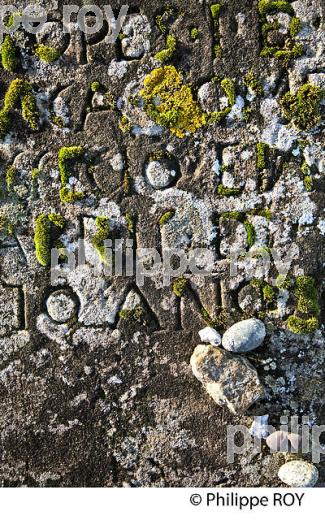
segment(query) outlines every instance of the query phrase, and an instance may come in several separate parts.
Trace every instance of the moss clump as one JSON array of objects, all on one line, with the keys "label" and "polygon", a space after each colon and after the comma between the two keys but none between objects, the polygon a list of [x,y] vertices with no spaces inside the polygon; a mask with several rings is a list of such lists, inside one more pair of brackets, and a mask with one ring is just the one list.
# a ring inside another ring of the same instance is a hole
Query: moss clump
[{"label": "moss clump", "polygon": [[290,20],[289,30],[291,38],[295,38],[301,29],[302,25],[301,20],[297,17],[292,17],[291,22]]},{"label": "moss clump", "polygon": [[131,213],[127,212],[125,216],[126,221],[128,230],[131,235],[134,235],[135,231],[135,219],[133,215]]},{"label": "moss clump", "polygon": [[268,149],[269,148],[267,144],[262,142],[258,142],[256,146],[257,158],[257,168],[260,170],[264,170],[266,167],[266,156]]},{"label": "moss clump", "polygon": [[162,227],[166,224],[173,218],[175,214],[175,210],[170,210],[163,214],[159,221],[160,226]]},{"label": "moss clump", "polygon": [[220,3],[216,3],[211,5],[210,8],[211,15],[213,20],[214,32],[214,38],[215,42],[213,47],[214,53],[217,58],[221,58],[222,54],[222,50],[220,42],[220,36],[219,21],[222,5],[221,1]]},{"label": "moss clump", "polygon": [[321,119],[320,110],[320,105],[324,94],[321,88],[310,83],[306,83],[298,89],[297,93],[295,94],[288,92],[281,98],[281,105],[284,117],[289,120],[298,128],[302,130],[309,130],[320,123]]},{"label": "moss clump", "polygon": [[160,63],[164,63],[172,58],[176,50],[176,39],[173,35],[168,35],[167,37],[166,44],[166,48],[155,55],[155,59]]},{"label": "moss clump", "polygon": [[20,79],[14,79],[5,95],[3,108],[0,112],[0,139],[3,139],[7,135],[10,130],[12,122],[11,120],[10,113],[16,107],[19,101],[21,106],[23,119],[27,122],[32,130],[37,130],[38,125],[39,113],[34,95],[33,94],[31,85],[27,81]]},{"label": "moss clump", "polygon": [[258,6],[260,14],[263,16],[273,12],[282,12],[286,13],[293,16],[294,12],[293,8],[291,5],[288,1],[279,0],[275,1],[269,0],[260,0]]},{"label": "moss clump", "polygon": [[62,229],[65,223],[64,219],[61,215],[53,214],[48,215],[42,214],[36,218],[35,223],[34,241],[35,245],[36,255],[39,264],[45,267],[50,263],[51,257],[51,224],[58,228]]},{"label": "moss clump", "polygon": [[120,120],[119,123],[119,127],[122,132],[122,133],[127,134],[125,133],[130,133],[132,129],[132,124],[129,120],[125,115],[123,115]]},{"label": "moss clump", "polygon": [[264,300],[269,304],[273,303],[276,297],[276,295],[275,291],[273,287],[267,283],[266,282],[262,289],[263,295]]},{"label": "moss clump", "polygon": [[52,47],[41,44],[40,44],[35,47],[35,55],[42,61],[46,63],[50,63],[54,62],[58,60],[60,56],[60,52],[56,49]]},{"label": "moss clump", "polygon": [[212,15],[213,20],[218,20],[220,15],[221,7],[222,7],[221,3],[215,3],[210,6],[211,17]]},{"label": "moss clump", "polygon": [[167,28],[163,21],[163,17],[162,15],[158,15],[155,20],[157,26],[161,32],[162,33],[164,34],[166,32]]},{"label": "moss clump", "polygon": [[13,186],[16,172],[16,170],[13,165],[12,165],[8,167],[6,171],[6,183],[8,191],[11,191],[12,187]]},{"label": "moss clump", "polygon": [[307,192],[312,192],[313,190],[313,178],[310,176],[305,176],[304,179],[304,185]]},{"label": "moss clump", "polygon": [[31,172],[31,176],[33,180],[36,180],[39,176],[41,172],[38,168],[33,168]]},{"label": "moss clump", "polygon": [[256,232],[254,227],[250,222],[246,220],[244,223],[247,235],[247,242],[249,247],[253,247],[254,243],[255,245],[256,237]]},{"label": "moss clump", "polygon": [[250,71],[245,75],[244,80],[244,84],[257,96],[263,96],[264,92],[264,89],[261,83],[252,71]]},{"label": "moss clump", "polygon": [[221,215],[222,218],[235,220],[240,222],[244,222],[245,218],[245,214],[240,212],[226,212]]},{"label": "moss clump", "polygon": [[104,241],[109,238],[110,228],[110,223],[108,217],[96,217],[96,225],[98,230],[95,236],[92,241],[92,245],[97,251],[100,258],[103,263],[107,264],[107,261]]},{"label": "moss clump", "polygon": [[145,312],[144,310],[141,306],[137,306],[133,309],[125,309],[119,312],[119,315],[121,319],[128,321],[132,321],[143,322],[144,320]]},{"label": "moss clump", "polygon": [[314,279],[309,276],[302,276],[297,278],[296,282],[295,293],[296,300],[297,302],[295,315],[290,317],[287,322],[289,330],[297,334],[310,334],[316,331],[319,326],[319,321],[320,309],[318,301],[318,293],[316,288]]},{"label": "moss clump", "polygon": [[79,201],[83,199],[84,197],[84,193],[80,192],[75,192],[71,191],[68,187],[64,187],[60,189],[60,198],[61,202],[66,203],[71,203]]},{"label": "moss clump", "polygon": [[193,98],[191,87],[184,84],[181,74],[172,66],[165,66],[154,70],[144,79],[144,88],[140,93],[145,103],[145,109],[149,117],[155,121],[158,125],[169,128],[171,132],[180,138],[185,137],[186,133],[194,133],[206,123],[206,118],[198,104]]},{"label": "moss clump", "polygon": [[236,188],[228,188],[221,184],[219,184],[217,190],[219,195],[223,197],[235,196],[240,194],[240,189]]},{"label": "moss clump", "polygon": [[172,287],[173,292],[177,297],[181,298],[183,295],[187,286],[187,282],[188,283],[186,278],[182,277],[174,281]]},{"label": "moss clump", "polygon": [[94,93],[99,91],[101,87],[101,85],[98,81],[94,81],[91,85],[91,89]]},{"label": "moss clump", "polygon": [[227,97],[230,104],[230,105],[234,105],[236,100],[236,93],[234,84],[232,80],[228,78],[226,78],[221,81],[221,86],[226,94]]},{"label": "moss clump", "polygon": [[195,27],[191,29],[190,34],[192,40],[197,40],[199,36],[199,32],[198,28]]},{"label": "moss clump", "polygon": [[290,316],[288,320],[287,319],[287,323],[289,330],[295,334],[312,334],[317,330],[319,326],[319,322],[317,318],[315,318],[303,319],[296,316]]},{"label": "moss clump", "polygon": [[74,146],[70,147],[64,147],[60,148],[58,155],[58,164],[60,175],[61,184],[60,197],[61,201],[65,203],[71,203],[75,201],[80,200],[84,197],[84,194],[80,192],[72,192],[66,185],[68,184],[70,175],[69,166],[70,163],[80,157],[84,152],[83,147],[79,146]]},{"label": "moss clump", "polygon": [[1,57],[2,65],[4,69],[12,72],[16,70],[18,63],[14,41],[10,35],[6,35],[4,38],[3,43],[1,47]]}]

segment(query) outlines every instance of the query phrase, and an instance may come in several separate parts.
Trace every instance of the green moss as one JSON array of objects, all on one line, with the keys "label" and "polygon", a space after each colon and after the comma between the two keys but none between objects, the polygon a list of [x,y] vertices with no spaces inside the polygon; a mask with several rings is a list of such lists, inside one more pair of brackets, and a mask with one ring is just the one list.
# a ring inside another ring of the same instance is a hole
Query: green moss
[{"label": "green moss", "polygon": [[228,78],[226,78],[221,81],[221,86],[223,89],[226,95],[231,106],[235,104],[236,98],[236,93],[234,84],[232,80]]},{"label": "green moss", "polygon": [[64,128],[65,126],[65,122],[62,116],[54,115],[51,118],[53,124],[60,128]]},{"label": "green moss", "polygon": [[80,192],[73,192],[66,186],[69,182],[69,178],[71,175],[69,168],[70,163],[80,157],[84,152],[83,148],[80,146],[73,146],[69,147],[64,147],[60,148],[58,155],[58,164],[60,175],[61,185],[60,196],[60,200],[65,203],[71,203],[80,200],[84,197],[84,194]]},{"label": "green moss", "polygon": [[321,119],[320,110],[320,105],[324,94],[321,88],[310,83],[306,83],[298,89],[297,93],[295,94],[288,92],[281,98],[281,105],[284,117],[289,120],[298,128],[302,130],[309,130],[320,123]]},{"label": "green moss", "polygon": [[161,227],[163,226],[173,218],[175,214],[175,210],[170,210],[163,214],[159,221],[159,223]]},{"label": "green moss", "polygon": [[254,243],[255,245],[256,237],[256,232],[254,227],[250,222],[246,220],[244,223],[247,235],[247,242],[249,247],[253,247]]},{"label": "green moss", "polygon": [[289,30],[291,38],[295,38],[301,29],[302,25],[301,20],[297,17],[292,17],[291,22],[290,20]]},{"label": "green moss", "polygon": [[181,298],[183,295],[188,283],[186,278],[182,277],[174,281],[172,287],[173,292],[177,297]]},{"label": "green moss", "polygon": [[222,57],[222,48],[220,44],[218,43],[214,45],[214,51],[215,57],[220,58]]},{"label": "green moss", "polygon": [[283,12],[288,14],[293,16],[294,12],[293,8],[291,5],[288,1],[279,0],[275,1],[269,0],[260,0],[258,6],[260,14],[263,16],[273,12]]},{"label": "green moss", "polygon": [[206,119],[204,114],[196,101],[194,101],[192,91],[190,86],[183,84],[183,79],[180,73],[172,66],[165,66],[154,70],[144,79],[144,88],[140,93],[145,103],[145,109],[149,117],[155,121],[158,125],[169,128],[171,132],[180,138],[185,137],[186,133],[194,133],[206,123]]},{"label": "green moss", "polygon": [[234,188],[230,188],[226,187],[221,184],[219,184],[217,190],[219,195],[223,197],[226,197],[238,195],[240,194],[240,189]]},{"label": "green moss", "polygon": [[163,21],[163,17],[162,15],[158,15],[155,20],[157,26],[161,32],[162,33],[164,34],[166,32],[167,28]]},{"label": "green moss", "polygon": [[40,265],[46,267],[50,263],[51,257],[51,223],[56,227],[63,228],[64,224],[64,219],[62,216],[54,214],[47,215],[41,214],[36,218],[35,222],[34,241],[37,259]]},{"label": "green moss", "polygon": [[291,285],[292,285],[291,280],[283,275],[279,275],[277,278],[276,282],[276,286],[280,289],[286,290],[290,289]]},{"label": "green moss", "polygon": [[245,214],[240,212],[226,212],[221,215],[222,218],[235,220],[240,222],[244,222],[245,218]]},{"label": "green moss", "polygon": [[276,297],[276,293],[273,287],[267,283],[266,282],[262,289],[263,297],[265,301],[269,304],[273,303]]},{"label": "green moss", "polygon": [[309,334],[315,332],[319,326],[319,322],[318,318],[320,314],[320,308],[318,300],[318,293],[316,288],[315,281],[311,276],[302,276],[297,278],[295,287],[296,307],[295,315],[290,317],[287,323],[289,330],[297,334]]},{"label": "green moss", "polygon": [[8,167],[6,171],[6,183],[8,191],[11,191],[14,182],[16,171],[15,167],[13,165],[9,167]]},{"label": "green moss", "polygon": [[310,176],[305,176],[304,179],[304,185],[307,192],[312,192],[313,190],[313,178]]},{"label": "green moss", "polygon": [[123,33],[119,33],[118,38],[121,42],[123,40],[128,37],[127,36],[127,35]]},{"label": "green moss", "polygon": [[84,197],[84,193],[80,192],[74,192],[70,190],[66,186],[60,189],[60,198],[61,202],[66,203],[71,203],[79,201],[83,199]]},{"label": "green moss", "polygon": [[134,235],[135,231],[135,219],[131,213],[127,212],[125,216],[125,217],[127,224],[127,228],[130,234],[133,235]]},{"label": "green moss", "polygon": [[119,123],[119,127],[122,132],[122,133],[127,134],[125,133],[130,133],[132,129],[132,124],[129,120],[125,115],[123,115],[120,120]]},{"label": "green moss", "polygon": [[46,63],[50,63],[54,62],[58,60],[60,56],[60,54],[58,50],[52,47],[41,44],[40,44],[35,47],[35,55],[42,61]]},{"label": "green moss", "polygon": [[109,238],[110,228],[110,223],[108,217],[96,217],[96,225],[98,230],[95,236],[92,241],[92,245],[96,250],[102,262],[106,264],[107,262],[105,247],[104,242],[106,240]]},{"label": "green moss", "polygon": [[215,3],[210,6],[211,17],[212,15],[213,20],[218,20],[219,18],[222,5],[221,3]]},{"label": "green moss", "polygon": [[296,316],[290,316],[287,321],[287,325],[290,331],[296,334],[313,334],[318,329],[319,325],[318,319],[316,318],[303,319]]},{"label": "green moss", "polygon": [[263,87],[261,83],[252,71],[250,71],[245,75],[244,80],[244,84],[257,96],[263,96],[264,92],[264,91]]},{"label": "green moss", "polygon": [[268,149],[269,148],[267,144],[262,142],[258,142],[256,146],[257,156],[257,168],[260,170],[264,170],[266,167],[266,156]]},{"label": "green moss", "polygon": [[37,179],[39,176],[41,172],[40,171],[38,168],[33,168],[31,172],[31,176],[33,180]]},{"label": "green moss", "polygon": [[300,44],[295,44],[293,45],[289,43],[287,46],[288,48],[277,50],[273,53],[273,54],[275,58],[283,60],[285,65],[288,65],[291,59],[297,58],[303,55],[303,46]]},{"label": "green moss", "polygon": [[144,317],[145,313],[144,309],[140,306],[137,306],[133,309],[125,309],[119,312],[119,315],[121,319],[128,321],[132,321],[143,322]]},{"label": "green moss", "polygon": [[101,87],[101,85],[98,81],[94,81],[91,85],[91,89],[94,93],[99,91]]},{"label": "green moss", "polygon": [[18,79],[13,80],[5,95],[3,108],[0,112],[0,139],[4,138],[10,130],[12,122],[10,115],[11,111],[15,108],[19,101],[21,106],[23,119],[27,122],[32,130],[37,130],[38,124],[39,114],[35,98],[33,94],[31,85],[26,80]]},{"label": "green moss", "polygon": [[192,40],[197,40],[199,36],[199,32],[198,28],[195,27],[191,29],[190,34]]},{"label": "green moss", "polygon": [[270,221],[273,217],[272,212],[268,209],[255,209],[247,212],[248,215],[255,216],[260,216],[265,218]]},{"label": "green moss", "polygon": [[206,121],[208,124],[212,124],[215,123],[220,124],[227,116],[231,111],[231,109],[230,107],[226,107],[225,109],[221,111],[217,111],[207,114],[206,115]]},{"label": "green moss", "polygon": [[65,224],[65,220],[63,216],[59,214],[56,214],[52,213],[48,215],[48,219],[57,227],[61,229],[63,229],[63,228]]},{"label": "green moss", "polygon": [[166,44],[166,48],[155,55],[155,59],[160,63],[164,63],[172,58],[176,50],[176,39],[173,35],[168,35],[167,37]]},{"label": "green moss", "polygon": [[16,70],[18,63],[14,41],[10,35],[5,35],[1,48],[1,55],[2,65],[4,69],[12,72]]}]

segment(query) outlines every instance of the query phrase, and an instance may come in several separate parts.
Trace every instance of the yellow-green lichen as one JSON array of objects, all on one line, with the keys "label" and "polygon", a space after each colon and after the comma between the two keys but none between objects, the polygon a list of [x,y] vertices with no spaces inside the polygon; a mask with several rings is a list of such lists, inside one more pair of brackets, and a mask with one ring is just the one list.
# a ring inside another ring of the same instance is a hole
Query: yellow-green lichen
[{"label": "yellow-green lichen", "polygon": [[128,230],[131,235],[134,235],[135,231],[135,219],[133,215],[129,212],[127,212],[125,216],[126,221]]},{"label": "yellow-green lichen", "polygon": [[174,216],[175,214],[175,210],[171,210],[166,212],[160,217],[159,223],[161,227],[168,223]]},{"label": "yellow-green lichen", "polygon": [[236,93],[234,84],[232,80],[228,78],[226,78],[221,81],[221,86],[226,94],[227,97],[230,104],[230,105],[234,105],[235,103],[236,97]]},{"label": "yellow-green lichen", "polygon": [[281,98],[281,105],[284,117],[289,120],[298,128],[302,130],[310,130],[321,122],[320,108],[320,104],[323,98],[324,94],[323,90],[318,86],[308,83],[306,83],[299,88],[296,94],[288,92]]},{"label": "yellow-green lichen", "polygon": [[140,93],[145,103],[145,109],[150,118],[154,120],[158,125],[169,128],[171,132],[181,139],[188,133],[194,133],[206,123],[206,118],[198,104],[193,98],[191,87],[183,83],[182,75],[172,66],[165,66],[154,70],[144,79],[144,88]]},{"label": "yellow-green lichen", "polygon": [[106,264],[107,263],[107,259],[104,241],[108,240],[110,231],[110,223],[108,217],[97,217],[96,220],[97,231],[92,241],[92,245],[96,250],[102,262]]},{"label": "yellow-green lichen", "polygon": [[100,82],[96,81],[94,81],[93,83],[92,81],[91,88],[92,92],[94,92],[94,93],[99,91],[101,87],[101,86]]},{"label": "yellow-green lichen", "polygon": [[16,70],[18,63],[15,45],[13,39],[10,35],[6,35],[3,40],[1,48],[1,57],[2,65],[4,69],[12,72]]},{"label": "yellow-green lichen", "polygon": [[160,63],[164,63],[172,58],[176,50],[176,39],[173,35],[168,35],[166,41],[166,48],[155,55],[155,59]]},{"label": "yellow-green lichen", "polygon": [[297,17],[292,17],[291,22],[290,20],[289,30],[291,38],[295,38],[301,29],[302,25],[301,20]]},{"label": "yellow-green lichen", "polygon": [[173,281],[172,288],[174,294],[178,297],[182,297],[185,291],[188,282],[186,278],[183,277]]},{"label": "yellow-green lichen", "polygon": [[42,61],[46,63],[50,63],[54,62],[58,60],[60,56],[60,52],[56,49],[52,47],[41,44],[40,44],[35,47],[35,55]]},{"label": "yellow-green lichen", "polygon": [[0,113],[0,139],[2,139],[9,133],[12,124],[11,111],[20,103],[22,111],[22,117],[29,125],[32,130],[37,130],[38,125],[39,113],[34,95],[30,83],[21,79],[14,79],[11,84],[5,95],[3,107]]},{"label": "yellow-green lichen", "polygon": [[127,117],[128,116],[123,115],[122,116],[119,122],[119,127],[122,132],[122,133],[127,134],[125,133],[130,133],[132,129],[132,124]]}]

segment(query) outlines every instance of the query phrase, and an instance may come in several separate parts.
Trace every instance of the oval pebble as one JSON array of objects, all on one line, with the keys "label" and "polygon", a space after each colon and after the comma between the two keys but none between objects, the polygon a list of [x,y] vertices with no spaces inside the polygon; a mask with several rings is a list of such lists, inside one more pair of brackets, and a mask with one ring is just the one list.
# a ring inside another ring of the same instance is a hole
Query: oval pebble
[{"label": "oval pebble", "polygon": [[264,341],[266,334],[266,329],[264,323],[258,319],[252,318],[254,319],[245,320],[237,323],[227,330],[223,337],[222,342],[223,347],[230,352],[239,353],[249,352],[259,347]]},{"label": "oval pebble", "polygon": [[314,487],[318,481],[319,475],[317,468],[313,465],[305,461],[301,460],[297,460],[295,461],[291,461],[283,465],[278,472],[278,476],[282,482],[291,487],[295,487],[299,488],[304,487]]}]

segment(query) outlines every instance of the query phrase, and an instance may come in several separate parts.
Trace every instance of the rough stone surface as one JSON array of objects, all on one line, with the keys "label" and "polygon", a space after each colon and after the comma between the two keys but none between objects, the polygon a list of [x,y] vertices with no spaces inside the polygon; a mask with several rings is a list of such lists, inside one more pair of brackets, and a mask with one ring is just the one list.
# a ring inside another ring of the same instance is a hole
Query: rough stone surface
[{"label": "rough stone surface", "polygon": [[192,370],[196,378],[201,382],[208,393],[219,406],[227,406],[232,413],[237,414],[243,414],[254,402],[263,397],[263,389],[259,381],[256,370],[244,358],[238,357],[233,357],[221,349],[205,345],[200,345],[196,347],[191,358],[191,364]]},{"label": "rough stone surface", "polygon": [[266,335],[266,331],[264,323],[256,319],[250,319],[237,323],[227,330],[222,339],[222,345],[227,350],[236,353],[245,353],[254,350],[263,344]]},{"label": "rough stone surface", "polygon": [[[281,416],[308,416],[310,425],[325,424],[325,346],[324,326],[325,204],[324,99],[320,109],[321,123],[310,130],[300,130],[282,115],[281,99],[288,90],[295,94],[304,83],[324,85],[324,1],[318,0],[290,2],[302,25],[295,42],[303,47],[303,55],[287,62],[271,56],[261,56],[262,24],[257,0],[223,0],[217,28],[211,16],[210,1],[186,0],[171,2],[133,0],[117,43],[109,43],[107,24],[96,34],[83,35],[73,19],[70,34],[62,32],[63,4],[39,0],[49,17],[40,35],[29,35],[21,28],[12,35],[17,57],[17,70],[7,70],[0,59],[0,112],[12,81],[19,78],[29,82],[40,110],[35,131],[23,117],[19,99],[10,113],[11,130],[0,140],[0,485],[43,487],[230,487],[281,486],[277,474],[286,457],[280,452],[270,454],[267,446],[258,454],[249,449],[229,464],[227,460],[227,426],[235,420],[228,407],[219,408],[194,377],[189,364],[201,330],[210,326],[222,334],[235,323],[254,318],[262,320],[268,332],[263,346],[243,355],[256,371],[266,394],[239,419],[249,429],[253,417],[269,415],[269,424],[279,430]],[[187,255],[202,247],[211,254],[213,271],[205,277],[189,272],[175,275],[187,279],[182,296],[175,295],[172,278],[164,286],[162,268],[142,282],[135,274],[106,273],[93,246],[99,216],[109,219],[109,240],[133,241],[137,248],[154,248],[161,254],[168,248],[183,248]],[[164,63],[182,73],[184,86],[190,86],[194,102],[205,111],[231,110],[223,121],[209,124],[181,139],[149,117],[141,94],[146,76],[161,65],[154,56],[166,48],[167,35],[176,37],[176,52]],[[314,278],[320,307],[318,329],[306,336],[288,331],[287,320],[296,310],[295,281],[302,273]],[[34,232],[38,215],[60,214],[66,222],[62,229],[51,225],[50,246],[64,248],[56,278],[51,281],[50,267],[40,266],[35,255]],[[64,204],[60,199],[59,149],[82,145],[85,153],[68,164],[68,188],[84,193],[82,200]],[[49,316],[47,300],[55,291],[64,291],[76,304],[74,317],[61,323]],[[287,13],[271,13],[267,15],[280,24],[268,37],[280,46],[289,39]],[[61,55],[54,63],[44,63],[35,54],[36,43],[54,47]],[[152,161],[163,165],[163,183],[151,184],[145,170]],[[231,78],[235,88],[235,104],[231,107],[220,81]],[[260,258],[273,249],[278,253],[267,269]],[[100,7],[110,3],[116,16],[125,1],[95,2]],[[260,83],[259,93],[244,79],[251,71]],[[78,261],[78,241],[85,240],[85,265]],[[66,268],[66,254],[76,256],[77,267],[71,271]],[[325,483],[324,459],[317,465],[320,487]],[[257,152],[257,143],[268,143],[263,163]],[[274,288],[274,298],[265,299],[265,286]],[[22,12],[27,2],[7,2]],[[175,13],[165,12],[165,3],[172,4]],[[253,374],[245,365],[239,364],[244,373]],[[234,373],[227,384],[236,385]],[[99,91],[93,92],[94,83],[101,85]],[[295,258],[288,267],[289,252]],[[199,30],[194,40],[192,28]]]}]

